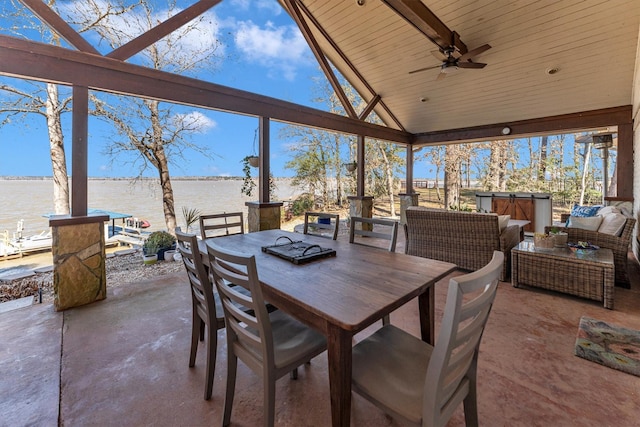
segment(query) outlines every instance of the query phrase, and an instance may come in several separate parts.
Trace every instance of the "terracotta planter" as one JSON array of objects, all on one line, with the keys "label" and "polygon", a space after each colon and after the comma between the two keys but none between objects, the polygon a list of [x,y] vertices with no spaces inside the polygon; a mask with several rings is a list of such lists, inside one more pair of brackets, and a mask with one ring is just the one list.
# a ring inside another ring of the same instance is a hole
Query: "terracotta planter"
[{"label": "terracotta planter", "polygon": [[248,159],[250,166],[254,167],[255,168],[259,167],[259,157],[257,156],[250,156]]}]

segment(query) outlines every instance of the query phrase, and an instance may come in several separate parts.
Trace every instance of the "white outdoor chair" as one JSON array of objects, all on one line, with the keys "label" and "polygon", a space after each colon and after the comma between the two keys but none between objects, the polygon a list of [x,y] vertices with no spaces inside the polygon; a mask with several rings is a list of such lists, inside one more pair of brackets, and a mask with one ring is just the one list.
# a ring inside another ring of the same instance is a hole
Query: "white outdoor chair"
[{"label": "white outdoor chair", "polygon": [[476,387],[476,375],[479,344],[494,300],[504,259],[503,252],[495,251],[489,264],[479,270],[450,280],[443,320],[435,347],[392,325],[387,325],[353,347],[353,365],[352,378],[353,390],[372,402],[387,413],[411,425],[428,427],[445,426],[460,403],[464,402],[466,426],[478,426]]}]

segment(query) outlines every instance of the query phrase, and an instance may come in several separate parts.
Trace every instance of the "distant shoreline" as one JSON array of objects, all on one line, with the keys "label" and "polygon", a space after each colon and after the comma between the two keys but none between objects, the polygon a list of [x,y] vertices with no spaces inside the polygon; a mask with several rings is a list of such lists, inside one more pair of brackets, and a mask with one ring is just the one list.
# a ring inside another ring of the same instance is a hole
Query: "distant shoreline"
[{"label": "distant shoreline", "polygon": [[[238,176],[172,176],[171,181],[213,181],[236,180],[242,180],[245,178]],[[40,181],[50,181],[54,179],[50,176],[0,176],[0,181],[25,181],[29,180]],[[88,177],[89,181],[103,180],[116,181],[131,181],[135,180],[144,181],[157,181],[158,178],[145,177],[141,178],[127,177]],[[292,179],[289,177],[277,177],[274,179]]]}]

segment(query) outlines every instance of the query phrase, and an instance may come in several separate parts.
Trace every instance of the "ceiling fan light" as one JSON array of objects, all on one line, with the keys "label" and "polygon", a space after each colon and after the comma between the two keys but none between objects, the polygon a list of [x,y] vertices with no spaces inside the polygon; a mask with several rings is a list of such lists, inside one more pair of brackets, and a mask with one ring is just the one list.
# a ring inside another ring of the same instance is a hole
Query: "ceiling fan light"
[{"label": "ceiling fan light", "polygon": [[447,66],[443,66],[442,68],[442,72],[448,74],[454,73],[455,72],[459,69],[458,66],[454,65],[451,65]]}]

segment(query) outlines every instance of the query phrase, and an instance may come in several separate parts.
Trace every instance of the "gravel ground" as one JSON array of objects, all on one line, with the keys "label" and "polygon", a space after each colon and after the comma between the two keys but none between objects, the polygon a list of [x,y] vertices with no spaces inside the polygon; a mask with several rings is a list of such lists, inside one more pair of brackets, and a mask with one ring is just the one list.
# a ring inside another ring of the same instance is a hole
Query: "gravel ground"
[{"label": "gravel ground", "polygon": [[[106,260],[106,272],[108,287],[118,287],[127,283],[136,282],[148,278],[184,270],[183,262],[160,261],[152,265],[144,265],[140,253],[133,254],[116,256]],[[39,289],[42,289],[42,302],[53,302],[53,272],[39,273],[32,276],[0,284],[0,303],[24,297],[32,296],[38,300]]]}]

